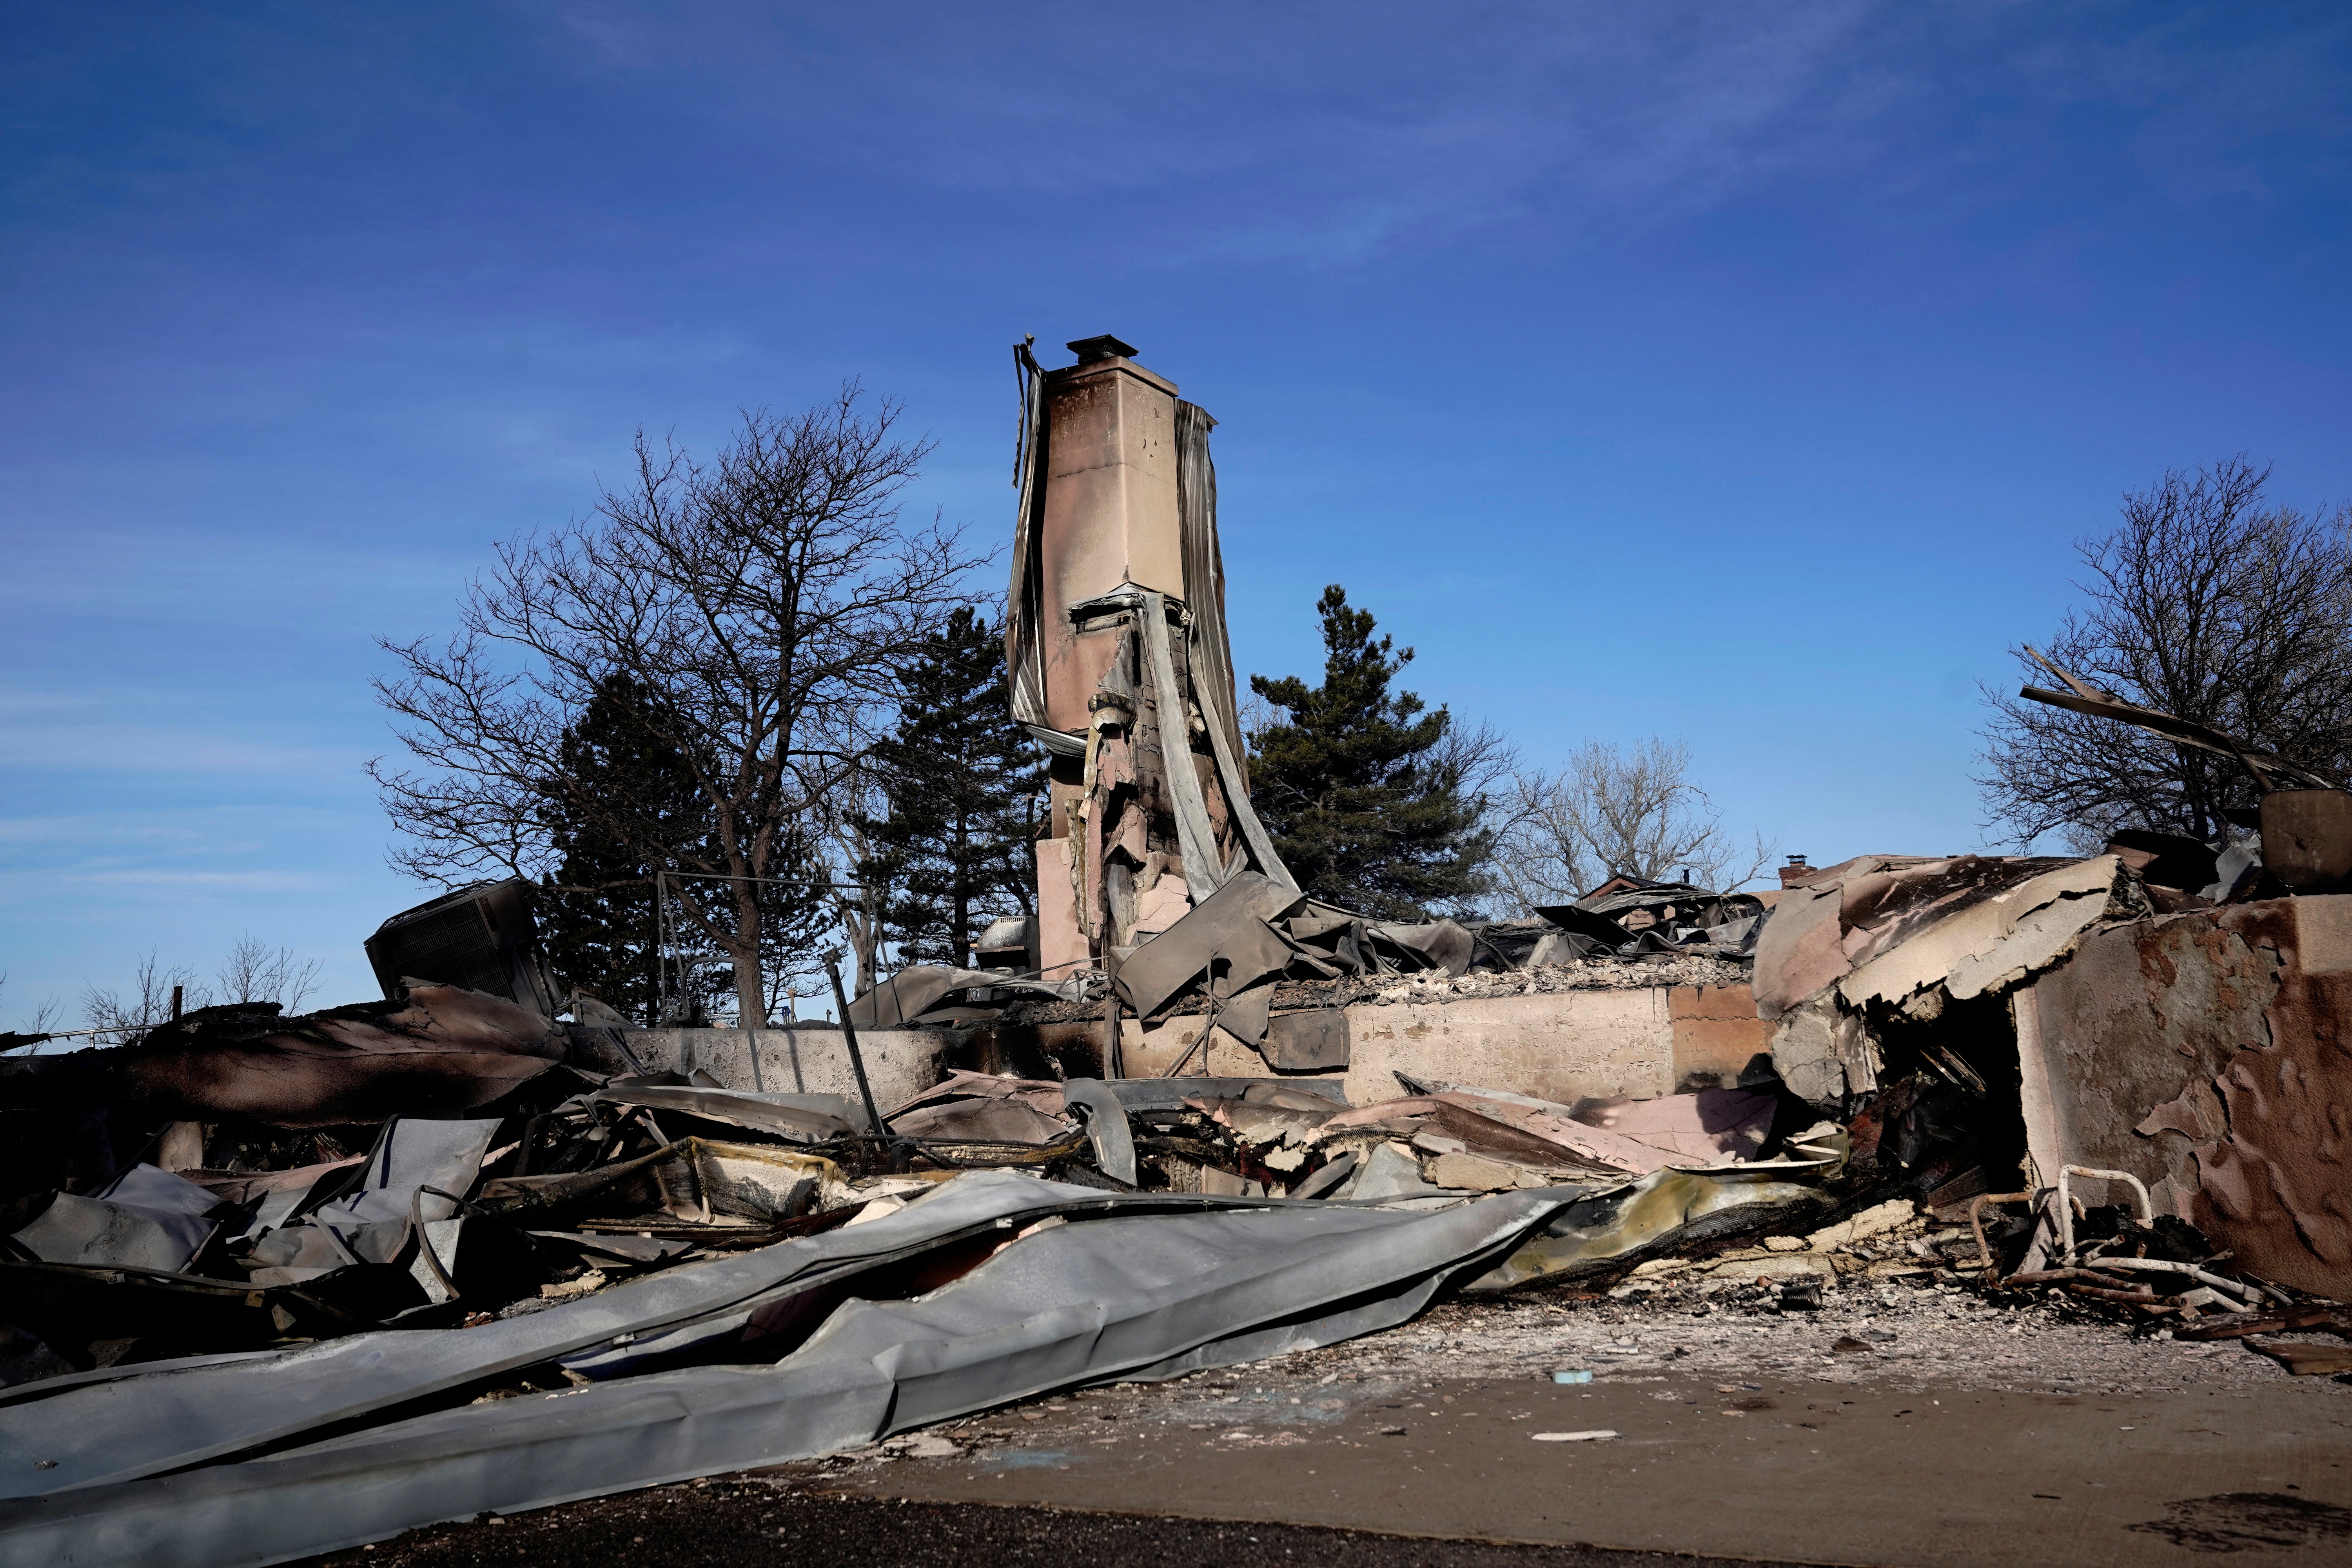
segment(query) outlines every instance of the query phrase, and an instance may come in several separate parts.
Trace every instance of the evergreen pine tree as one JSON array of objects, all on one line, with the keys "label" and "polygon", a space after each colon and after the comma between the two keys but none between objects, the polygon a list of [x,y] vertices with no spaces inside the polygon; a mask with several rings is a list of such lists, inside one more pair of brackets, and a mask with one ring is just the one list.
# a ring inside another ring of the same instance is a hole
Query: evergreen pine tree
[{"label": "evergreen pine tree", "polygon": [[897,945],[898,960],[969,966],[972,944],[992,919],[1032,910],[1034,863],[1031,841],[1042,803],[1045,768],[1037,747],[1012,719],[1001,635],[967,606],[956,609],[899,681],[900,722],[894,735],[877,743],[871,755],[886,804],[885,815],[859,819],[873,852],[860,868],[863,879],[880,888],[884,939]]},{"label": "evergreen pine tree", "polygon": [[661,825],[664,839],[683,848],[709,836],[707,812],[681,754],[630,718],[629,695],[643,700],[643,689],[610,675],[561,738],[555,773],[543,788],[543,816],[560,863],[556,879],[566,888],[593,890],[550,892],[539,900],[538,923],[549,963],[564,985],[586,990],[625,1015],[654,1025],[657,985],[654,865],[595,828],[593,817],[567,805],[583,799],[626,802],[635,813]]},{"label": "evergreen pine tree", "polygon": [[1459,769],[1438,759],[1451,720],[1444,707],[1430,712],[1412,692],[1390,693],[1391,679],[1414,658],[1411,647],[1394,653],[1391,637],[1373,638],[1374,616],[1349,606],[1343,587],[1332,584],[1317,604],[1328,655],[1324,681],[1312,689],[1297,678],[1251,677],[1252,691],[1289,716],[1251,735],[1252,803],[1302,889],[1323,900],[1384,920],[1426,920],[1433,905],[1459,905],[1484,889],[1480,869],[1492,852],[1492,834],[1478,826],[1485,802],[1464,796]]}]

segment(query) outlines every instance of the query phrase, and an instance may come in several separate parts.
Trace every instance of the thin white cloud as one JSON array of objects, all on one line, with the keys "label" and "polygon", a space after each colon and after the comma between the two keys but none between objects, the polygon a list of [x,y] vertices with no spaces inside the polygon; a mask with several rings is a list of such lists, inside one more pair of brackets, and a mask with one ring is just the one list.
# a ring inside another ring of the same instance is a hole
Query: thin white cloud
[{"label": "thin white cloud", "polygon": [[2089,4],[1969,5],[1863,0],[1778,0],[1756,4],[1197,6],[1167,17],[1061,5],[937,12],[915,27],[900,13],[800,8],[782,19],[744,6],[655,14],[627,4],[576,5],[563,19],[596,72],[620,66],[691,85],[698,109],[768,136],[778,159],[833,174],[968,195],[993,192],[1036,210],[1080,245],[1090,203],[1106,240],[1153,247],[1171,262],[1241,258],[1342,263],[1478,235],[1645,224],[1810,184],[1852,198],[1982,186],[1990,199],[2032,153],[2053,111],[2086,103],[2127,115],[2149,147],[2195,150],[2211,182],[2247,177],[2230,153],[2253,128],[2291,124],[2341,142],[2343,110],[2324,72],[2347,25],[2334,19],[2231,29],[2217,48],[2212,18]]},{"label": "thin white cloud", "polygon": [[[565,26],[593,41],[597,62],[663,69],[717,87],[708,109],[805,136],[855,97],[870,133],[820,136],[824,154],[920,184],[1066,202],[1174,191],[1223,195],[1226,216],[1186,249],[1349,255],[1540,209],[1547,190],[1605,198],[1704,202],[1767,169],[1836,163],[1856,154],[1852,132],[1900,97],[1885,75],[1853,68],[1877,5],[1871,0],[1808,0],[1804,5],[1612,6],[1200,8],[1186,15],[1183,31],[1202,47],[1139,58],[1130,47],[1146,25],[1061,6],[957,16],[883,42],[849,14],[747,32],[740,11],[646,26],[632,6],[568,14]],[[1115,61],[1134,82],[1124,91],[1076,90]]]},{"label": "thin white cloud", "polygon": [[[0,605],[43,613],[129,616],[176,625],[238,624],[310,628],[348,624],[352,613],[367,605],[447,593],[464,568],[456,558],[339,545],[332,537],[304,536],[298,544],[267,535],[193,529],[155,530],[81,526],[27,528],[27,537],[13,547],[9,572],[0,575]],[[36,523],[47,508],[35,501],[20,505]]]},{"label": "thin white cloud", "polygon": [[17,773],[95,772],[120,774],[231,774],[285,781],[295,774],[315,779],[352,777],[363,757],[358,749],[325,748],[162,724],[101,722],[0,722],[0,752],[5,752],[10,769]]},{"label": "thin white cloud", "polygon": [[113,853],[145,857],[246,855],[296,836],[316,837],[346,831],[357,811],[341,811],[280,800],[259,804],[228,804],[173,810],[162,816],[147,811],[32,814],[0,817],[0,846],[8,846],[20,858],[49,847],[69,850],[81,858]]},{"label": "thin white cloud", "polygon": [[123,868],[105,870],[0,872],[0,901],[22,902],[51,894],[101,894],[130,898],[181,900],[234,894],[303,894],[338,890],[351,879],[330,874],[279,869],[214,870]]},{"label": "thin white cloud", "polygon": [[194,843],[204,837],[193,826],[122,816],[120,813],[0,817],[0,844],[31,848],[45,846],[71,846],[82,850],[102,845],[132,845],[145,847]]}]

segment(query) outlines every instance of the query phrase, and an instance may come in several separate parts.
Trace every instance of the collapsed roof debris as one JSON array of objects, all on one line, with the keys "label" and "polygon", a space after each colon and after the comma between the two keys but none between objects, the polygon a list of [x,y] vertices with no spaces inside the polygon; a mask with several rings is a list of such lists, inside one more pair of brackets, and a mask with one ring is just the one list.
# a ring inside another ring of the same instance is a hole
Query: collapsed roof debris
[{"label": "collapsed roof debris", "polygon": [[2051,699],[2236,755],[2265,787],[2258,837],[2215,845],[2130,830],[2088,858],[1860,856],[1755,895],[1623,878],[1517,921],[1378,921],[1303,893],[1250,810],[1225,635],[1207,416],[1109,337],[1052,374],[1027,355],[1009,658],[1018,715],[1053,752],[1052,815],[1037,845],[1039,917],[992,929],[971,970],[909,966],[842,1007],[838,1026],[639,1031],[556,987],[538,956],[527,883],[463,889],[388,920],[366,944],[386,999],[289,1018],[262,1006],[201,1009],[120,1047],[0,1063],[0,1552],[24,1562],[262,1563],[374,1541],[415,1525],[831,1452],[1053,1389],[1183,1375],[1392,1328],[1445,1292],[1766,1288],[1800,1310],[1846,1283],[1970,1285],[2002,1301],[2050,1291],[2148,1331],[2239,1339],[2299,1374],[2352,1366],[2352,1354],[2272,1336],[2352,1329],[2352,1233],[2339,1130],[2351,1123],[2352,798],[2253,748],[2067,681]]}]

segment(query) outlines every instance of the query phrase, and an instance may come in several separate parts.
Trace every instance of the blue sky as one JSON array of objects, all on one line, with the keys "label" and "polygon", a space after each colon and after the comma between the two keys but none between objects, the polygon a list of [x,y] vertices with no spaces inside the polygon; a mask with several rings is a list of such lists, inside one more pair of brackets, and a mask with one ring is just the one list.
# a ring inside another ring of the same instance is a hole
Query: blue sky
[{"label": "blue sky", "polygon": [[2275,465],[2274,492],[2298,503],[2352,497],[2346,291],[2352,20],[2339,6],[2086,4],[1280,5],[11,5],[0,12],[0,1026],[159,954],[205,971],[244,934],[320,959],[329,1002],[373,994],[360,944],[382,916],[424,896],[384,867],[388,832],[360,764],[393,745],[366,683],[384,665],[371,638],[437,633],[493,541],[583,511],[639,426],[708,447],[744,405],[799,405],[856,374],[940,443],[917,499],[992,542],[1010,531],[1011,342],[1117,332],[1217,416],[1223,535],[1241,669],[1313,673],[1315,594],[1335,580],[1419,653],[1412,684],[1553,762],[1586,738],[1685,737],[1727,821],[1814,859],[1986,842],[1971,782],[1979,679],[2006,679],[2003,646],[2043,635],[2074,596],[2071,540],[2108,524],[2120,491],[2242,449]]}]

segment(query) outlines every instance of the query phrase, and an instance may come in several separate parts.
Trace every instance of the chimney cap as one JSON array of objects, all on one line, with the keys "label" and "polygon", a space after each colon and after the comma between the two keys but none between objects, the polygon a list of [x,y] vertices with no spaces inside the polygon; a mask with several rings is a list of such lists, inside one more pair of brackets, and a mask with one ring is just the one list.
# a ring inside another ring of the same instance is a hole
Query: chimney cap
[{"label": "chimney cap", "polygon": [[1085,363],[1113,357],[1133,357],[1139,351],[1109,333],[1097,336],[1070,342],[1066,346],[1078,356],[1079,363]]}]

